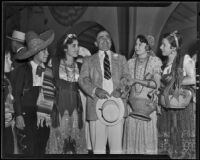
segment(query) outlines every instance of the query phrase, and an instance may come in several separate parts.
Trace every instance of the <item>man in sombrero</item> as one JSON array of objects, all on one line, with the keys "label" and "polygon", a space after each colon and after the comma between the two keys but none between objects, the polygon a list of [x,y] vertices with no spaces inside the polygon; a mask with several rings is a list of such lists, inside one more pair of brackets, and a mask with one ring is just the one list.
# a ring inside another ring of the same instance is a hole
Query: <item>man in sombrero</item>
[{"label": "man in sombrero", "polygon": [[43,84],[45,67],[44,63],[46,62],[49,54],[46,48],[53,42],[54,38],[54,34],[53,30],[49,30],[39,35],[32,31],[27,32],[25,38],[28,47],[20,51],[16,54],[15,58],[19,60],[23,60],[27,59],[29,61],[21,65],[16,69],[15,86],[13,90],[13,95],[15,100],[14,103],[14,108],[16,119],[15,118],[17,131],[18,139],[18,144],[22,153],[26,155],[37,156],[39,148],[37,144],[39,139],[42,138],[38,135],[37,126],[37,105],[36,105],[40,89]]},{"label": "man in sombrero", "polygon": [[[18,52],[22,52],[22,51],[26,50],[25,34],[24,32],[17,30],[13,30],[12,34],[10,37],[9,35],[5,37],[9,40],[11,55],[11,57],[15,56]],[[15,84],[15,78],[16,76],[15,69],[19,66],[26,62],[26,60],[18,60],[13,58],[12,61],[13,61],[12,66],[13,69],[12,70],[10,73],[9,77],[11,81],[12,86],[16,85]]]},{"label": "man in sombrero", "polygon": [[97,35],[96,39],[95,44],[99,49],[97,53],[89,57],[85,58],[81,70],[79,80],[79,84],[87,96],[87,101],[86,118],[89,122],[89,126],[90,130],[91,140],[94,154],[106,154],[106,147],[107,141],[109,145],[109,149],[111,154],[122,154],[122,143],[123,127],[124,121],[123,117],[125,117],[127,113],[126,106],[123,111],[126,110],[125,112],[120,112],[119,114],[123,113],[120,119],[117,119],[115,124],[109,123],[104,123],[103,118],[99,116],[98,112],[96,112],[96,108],[99,100],[106,99],[110,99],[110,97],[121,98],[121,82],[129,78],[128,66],[127,62],[124,56],[118,54],[111,51],[111,39],[110,34],[105,30],[101,30]]}]

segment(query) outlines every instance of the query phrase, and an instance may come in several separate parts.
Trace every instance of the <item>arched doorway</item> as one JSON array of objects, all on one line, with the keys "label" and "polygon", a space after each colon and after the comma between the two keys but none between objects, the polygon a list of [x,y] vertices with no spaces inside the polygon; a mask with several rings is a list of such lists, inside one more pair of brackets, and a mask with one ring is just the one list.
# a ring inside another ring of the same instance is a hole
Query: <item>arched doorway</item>
[{"label": "arched doorway", "polygon": [[[73,26],[68,30],[67,30],[65,34],[71,33],[75,33],[78,37],[79,43],[79,45],[84,47],[88,49],[91,53],[92,54],[96,53],[98,49],[97,48],[94,44],[94,43],[96,39],[96,34],[100,31],[106,29],[103,26],[95,22],[89,21],[83,21],[85,22],[81,22]],[[112,41],[112,46],[111,50],[115,52],[115,49],[114,44]],[[64,35],[63,35],[58,42],[58,43],[63,40]]]},{"label": "arched doorway", "polygon": [[188,52],[191,47],[192,44],[193,46],[196,42],[197,38],[197,2],[180,2],[171,14],[165,24],[160,35],[161,35],[159,39],[159,43],[157,47],[158,54],[157,54],[161,59],[165,59],[164,58],[161,54],[161,50],[159,49],[161,42],[161,40],[164,34],[177,30],[183,35],[183,39],[182,52],[186,53],[191,55],[193,53],[188,53]]}]

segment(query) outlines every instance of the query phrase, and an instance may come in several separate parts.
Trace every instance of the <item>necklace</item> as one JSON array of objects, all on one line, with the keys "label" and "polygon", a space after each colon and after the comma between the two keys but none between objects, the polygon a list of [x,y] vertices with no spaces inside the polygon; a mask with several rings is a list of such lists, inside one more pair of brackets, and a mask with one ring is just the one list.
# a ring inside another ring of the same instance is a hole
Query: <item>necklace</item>
[{"label": "necklace", "polygon": [[68,65],[64,59],[64,66],[66,73],[67,79],[71,81],[74,81],[75,79],[75,63],[73,62],[72,64]]},{"label": "necklace", "polygon": [[[142,62],[146,62],[145,65],[143,72],[141,75],[143,76],[142,79],[143,80],[144,80],[144,76],[146,72],[147,66],[149,59],[150,56],[146,56],[148,57],[144,59],[147,60]],[[138,78],[136,76],[137,67],[139,66],[138,63],[138,56],[135,61],[134,74],[134,78]],[[142,91],[144,87],[143,85],[139,85],[142,86],[140,91],[137,91],[137,86],[136,88],[137,83],[134,87],[135,88],[135,92],[139,95]]]}]

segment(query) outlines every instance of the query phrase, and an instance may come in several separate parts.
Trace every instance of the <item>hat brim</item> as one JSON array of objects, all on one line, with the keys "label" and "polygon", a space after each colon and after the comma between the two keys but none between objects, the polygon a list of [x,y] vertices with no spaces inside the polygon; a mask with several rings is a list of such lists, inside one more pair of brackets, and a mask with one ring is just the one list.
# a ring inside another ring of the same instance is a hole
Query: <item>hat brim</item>
[{"label": "hat brim", "polygon": [[132,111],[134,112],[129,113],[129,116],[133,118],[134,118],[145,121],[149,121],[152,119],[150,117],[146,115],[139,112],[138,112]]},{"label": "hat brim", "polygon": [[[105,124],[103,125],[112,126],[118,124],[123,118],[125,110],[123,100],[122,102],[121,98],[110,97],[107,99],[99,99],[96,104],[96,112],[97,116],[101,123]],[[103,104],[107,101],[109,100],[112,100],[116,102],[120,107],[118,108],[120,109],[118,118],[117,120],[113,122],[109,122],[105,120],[102,116],[102,112],[101,111]]]},{"label": "hat brim", "polygon": [[26,41],[24,40],[23,40],[11,37],[7,36],[6,35],[7,38],[12,40],[17,41],[23,43]]},{"label": "hat brim", "polygon": [[41,34],[40,34],[39,38],[43,40],[44,42],[40,44],[36,50],[34,49],[27,50],[23,52],[20,52],[16,54],[15,59],[21,60],[29,58],[33,56],[39,52],[40,51],[46,48],[53,42],[54,38],[54,34],[53,30],[49,30],[45,32]]}]

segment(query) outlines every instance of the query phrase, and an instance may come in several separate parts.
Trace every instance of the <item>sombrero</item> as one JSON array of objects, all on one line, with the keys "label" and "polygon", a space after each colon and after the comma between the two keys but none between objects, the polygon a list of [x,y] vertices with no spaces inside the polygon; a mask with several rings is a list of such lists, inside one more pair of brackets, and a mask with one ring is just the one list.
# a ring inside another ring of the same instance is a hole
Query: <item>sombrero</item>
[{"label": "sombrero", "polygon": [[14,30],[12,34],[12,37],[8,36],[6,37],[9,39],[13,40],[24,43],[25,41],[25,33],[15,30]]},{"label": "sombrero", "polygon": [[39,35],[32,31],[30,31],[27,33],[26,34],[26,38],[27,48],[24,52],[20,52],[15,55],[15,59],[20,59],[20,60],[29,58],[30,57],[36,54],[40,51],[46,48],[53,42],[54,38],[54,32],[53,30],[49,30]]},{"label": "sombrero", "polygon": [[123,100],[122,102],[121,98],[110,97],[107,99],[99,99],[97,102],[96,107],[96,111],[98,119],[105,125],[110,126],[118,124],[123,117],[124,115],[125,110]]}]

